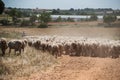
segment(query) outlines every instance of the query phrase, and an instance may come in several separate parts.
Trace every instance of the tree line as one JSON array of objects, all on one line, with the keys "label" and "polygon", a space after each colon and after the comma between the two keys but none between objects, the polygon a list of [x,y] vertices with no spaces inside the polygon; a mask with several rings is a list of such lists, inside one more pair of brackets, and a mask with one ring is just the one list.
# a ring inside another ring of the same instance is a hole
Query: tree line
[{"label": "tree line", "polygon": [[[44,28],[48,27],[48,22],[53,21],[52,18],[51,17],[52,14],[60,14],[61,9],[60,11],[60,9],[55,10],[54,8],[51,14],[51,12],[46,12],[44,11],[37,16],[35,13],[30,13],[32,14],[28,13],[28,14],[25,12],[23,12],[16,8],[11,8],[10,11],[5,11],[4,10],[5,9],[5,5],[2,0],[0,0],[0,14],[2,14],[3,10],[5,14],[7,15],[7,18],[0,20],[0,23],[3,25],[9,25],[10,23],[11,22],[7,19],[10,17],[12,18],[11,23],[12,21],[12,25],[18,25],[22,27],[23,26],[31,26],[35,25],[35,23],[36,21],[40,23],[41,24],[37,26],[40,27]],[[103,21],[104,22],[110,25],[111,23],[116,21],[117,19],[116,15],[114,14],[106,14],[105,16],[104,14]],[[54,21],[55,22],[66,22],[64,21],[70,22],[74,22],[75,20],[69,17],[67,19],[63,19],[60,17],[59,17],[55,20]],[[86,19],[86,21],[97,21],[98,19],[97,15],[93,13],[93,15],[92,13],[89,19]],[[94,11],[94,9],[85,8],[84,11]],[[73,12],[75,12],[76,10],[72,8],[68,11]],[[27,17],[28,17],[29,17],[29,20],[23,19]],[[101,11],[103,10],[105,9],[103,9],[96,9]],[[113,10],[111,9],[106,9],[107,10]],[[81,11],[82,10],[77,10],[77,11]]]}]

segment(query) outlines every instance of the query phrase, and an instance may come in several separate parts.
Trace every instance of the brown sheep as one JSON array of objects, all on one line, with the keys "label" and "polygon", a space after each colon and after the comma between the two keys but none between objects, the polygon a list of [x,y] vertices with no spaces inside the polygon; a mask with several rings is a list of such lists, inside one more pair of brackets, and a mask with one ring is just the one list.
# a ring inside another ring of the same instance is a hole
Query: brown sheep
[{"label": "brown sheep", "polygon": [[68,55],[70,52],[70,44],[65,44],[64,47],[65,55]]},{"label": "brown sheep", "polygon": [[28,41],[28,44],[31,48],[33,44],[32,41]]},{"label": "brown sheep", "polygon": [[112,58],[118,58],[120,54],[120,46],[113,46],[112,53]]},{"label": "brown sheep", "polygon": [[0,41],[0,48],[2,52],[2,56],[6,55],[5,54],[5,52],[8,47],[7,42],[5,38],[2,38]]},{"label": "brown sheep", "polygon": [[8,42],[9,52],[9,56],[11,52],[11,49],[14,49],[15,55],[18,50],[21,55],[21,51],[23,48],[23,42],[19,40],[12,40]]},{"label": "brown sheep", "polygon": [[34,42],[33,45],[35,49],[40,49],[41,42],[42,41],[38,40]]},{"label": "brown sheep", "polygon": [[63,45],[61,44],[58,45],[59,51],[58,56],[62,56],[64,49]]},{"label": "brown sheep", "polygon": [[56,59],[59,55],[58,56],[59,50],[59,49],[57,45],[53,45],[52,48],[52,55],[55,56]]}]

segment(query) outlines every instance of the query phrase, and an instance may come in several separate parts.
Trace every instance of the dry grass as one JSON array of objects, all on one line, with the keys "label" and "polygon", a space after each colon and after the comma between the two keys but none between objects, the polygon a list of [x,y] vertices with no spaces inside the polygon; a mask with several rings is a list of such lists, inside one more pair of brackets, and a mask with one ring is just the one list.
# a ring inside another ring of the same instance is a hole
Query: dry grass
[{"label": "dry grass", "polygon": [[11,80],[15,80],[18,78],[16,77],[21,77],[28,76],[33,73],[39,72],[45,70],[49,69],[47,68],[54,65],[57,63],[57,62],[55,58],[51,55],[47,53],[43,53],[32,48],[28,47],[27,47],[26,51],[20,55],[18,56],[14,55],[14,53],[13,53],[9,56],[8,57],[7,53],[5,57],[1,57],[1,60],[4,68],[5,67],[7,68],[3,69],[8,71],[2,71],[6,73],[5,74],[1,74],[0,79]]},{"label": "dry grass", "polygon": [[68,29],[68,27],[64,27],[58,26],[59,28],[54,27],[50,28],[41,29],[39,28],[1,28],[2,32],[4,29],[4,31],[15,32],[13,31],[21,33],[24,31],[25,31],[26,35],[29,35],[27,36],[32,35],[51,35],[66,36],[79,36],[77,37],[81,36],[88,37],[93,37],[98,38],[96,37],[100,38],[115,39],[120,39],[120,28],[111,28],[97,27],[75,27],[75,24],[73,27],[69,27]]},{"label": "dry grass", "polygon": [[9,31],[1,30],[0,33],[0,39],[1,37],[8,38],[18,38],[18,39],[22,37],[22,33],[14,31]]}]

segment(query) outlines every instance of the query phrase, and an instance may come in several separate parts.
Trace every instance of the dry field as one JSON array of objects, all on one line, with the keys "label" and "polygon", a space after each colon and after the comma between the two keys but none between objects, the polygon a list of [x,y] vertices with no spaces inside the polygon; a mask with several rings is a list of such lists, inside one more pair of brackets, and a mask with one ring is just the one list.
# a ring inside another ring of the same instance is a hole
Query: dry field
[{"label": "dry field", "polygon": [[[12,52],[12,56],[10,57],[6,55],[6,57],[1,57],[0,59],[2,59],[2,63],[3,63],[14,73],[7,75],[9,76],[2,75],[0,78],[0,79],[13,80],[120,80],[120,58],[113,59],[111,58],[104,58],[94,57],[96,58],[90,57],[72,57],[65,55],[56,59],[47,53],[41,53],[40,51],[34,50],[28,47],[27,47],[26,51],[20,56],[15,57]],[[42,29],[36,28],[6,28],[0,27],[0,35],[2,32],[10,34],[13,33],[19,33],[19,36],[21,36],[23,32],[24,31],[28,36],[43,35],[69,36],[70,37],[72,36],[81,37],[81,36],[89,38],[98,38],[120,40],[120,28],[112,28],[96,27],[92,26],[90,27],[84,26],[86,27],[79,27],[79,24],[75,23],[76,24],[72,24],[72,23],[68,25],[68,23],[66,24],[57,24],[51,23],[55,25],[54,26],[49,28]],[[65,26],[66,27],[61,27],[61,26]],[[77,25],[78,27],[75,26]]]},{"label": "dry field", "polygon": [[65,27],[59,28],[61,27],[55,28],[57,27],[53,28],[55,27],[51,28],[47,28],[43,29],[35,28],[0,28],[0,32],[5,31],[3,32],[11,33],[18,32],[22,34],[24,30],[25,33],[27,33],[25,34],[29,36],[34,35],[39,35],[37,36],[42,35],[51,35],[66,36],[79,36],[77,37],[81,36],[79,37],[83,36],[86,37],[90,38],[88,37],[94,38],[98,38],[113,39],[120,39],[120,28],[111,28],[97,27],[74,27],[76,28],[72,27],[67,28],[69,27],[67,27],[63,28]]}]

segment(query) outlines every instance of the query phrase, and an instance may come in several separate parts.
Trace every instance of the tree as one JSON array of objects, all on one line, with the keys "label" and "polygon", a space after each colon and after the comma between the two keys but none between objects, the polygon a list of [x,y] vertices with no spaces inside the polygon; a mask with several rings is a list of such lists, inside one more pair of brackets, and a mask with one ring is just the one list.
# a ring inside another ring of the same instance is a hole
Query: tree
[{"label": "tree", "polygon": [[30,18],[30,21],[33,26],[35,24],[33,23],[37,20],[37,16],[36,15],[32,15]]},{"label": "tree", "polygon": [[4,10],[5,5],[2,0],[0,0],[0,13],[1,15]]},{"label": "tree", "polygon": [[6,19],[2,19],[1,21],[0,19],[0,23],[5,26],[9,24],[9,21]]},{"label": "tree", "polygon": [[70,8],[69,11],[74,11],[74,8]]},{"label": "tree", "polygon": [[51,13],[55,15],[60,13],[60,9],[55,10],[54,8],[52,11],[53,12]]},{"label": "tree", "polygon": [[18,20],[17,19],[18,17],[22,17],[22,15],[21,11],[19,11],[15,8],[11,9],[11,11],[9,13],[9,14],[12,18],[14,24],[16,24]]},{"label": "tree", "polygon": [[41,14],[39,18],[40,19],[40,23],[41,23],[39,27],[41,28],[45,28],[49,26],[47,25],[49,21],[50,23],[51,19],[50,13],[44,12],[42,13]]},{"label": "tree", "polygon": [[60,15],[55,21],[58,22],[62,22],[62,19]]},{"label": "tree", "polygon": [[67,19],[68,22],[74,22],[74,19],[73,19],[69,17]]},{"label": "tree", "polygon": [[94,14],[90,16],[90,21],[97,21],[98,18],[97,15]]},{"label": "tree", "polygon": [[115,22],[117,18],[115,15],[106,15],[104,16],[103,17],[103,21],[106,23],[110,26],[112,22]]}]

